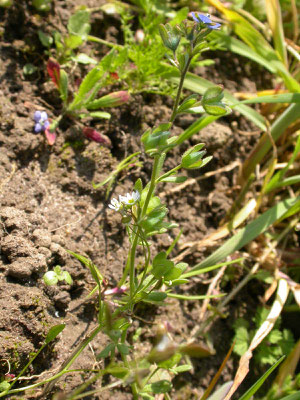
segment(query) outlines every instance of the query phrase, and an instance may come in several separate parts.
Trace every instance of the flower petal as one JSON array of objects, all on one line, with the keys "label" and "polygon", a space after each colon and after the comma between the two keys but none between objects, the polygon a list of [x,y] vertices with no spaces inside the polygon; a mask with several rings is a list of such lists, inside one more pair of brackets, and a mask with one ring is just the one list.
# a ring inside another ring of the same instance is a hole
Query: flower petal
[{"label": "flower petal", "polygon": [[34,120],[37,124],[40,120],[41,118],[41,111],[35,111],[34,116]]},{"label": "flower petal", "polygon": [[46,112],[44,110],[42,113],[41,111],[41,116],[40,117],[43,122],[47,120],[48,118],[48,116]]},{"label": "flower petal", "polygon": [[200,21],[205,24],[212,24],[212,22],[210,18],[209,17],[209,16],[202,14],[198,13],[197,16]]},{"label": "flower petal", "polygon": [[191,15],[195,22],[199,23],[201,21],[199,21],[195,12],[191,12]]},{"label": "flower petal", "polygon": [[42,125],[40,123],[36,123],[34,129],[35,133],[40,133],[42,130]]},{"label": "flower petal", "polygon": [[55,132],[51,132],[48,126],[45,130],[45,134],[49,145],[53,145],[55,142],[56,138],[56,134]]}]

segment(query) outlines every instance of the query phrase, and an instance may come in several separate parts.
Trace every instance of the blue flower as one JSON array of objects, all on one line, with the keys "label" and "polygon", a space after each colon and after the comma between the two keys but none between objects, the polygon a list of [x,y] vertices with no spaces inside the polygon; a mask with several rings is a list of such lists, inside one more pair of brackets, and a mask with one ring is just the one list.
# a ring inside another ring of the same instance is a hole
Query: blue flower
[{"label": "blue flower", "polygon": [[198,13],[192,12],[191,11],[191,15],[195,22],[204,24],[206,27],[207,28],[214,30],[219,29],[221,25],[222,24],[216,23],[215,23],[210,19],[210,15],[208,14],[206,15]]},{"label": "blue flower", "polygon": [[44,131],[49,127],[50,123],[48,120],[48,116],[46,112],[44,111],[35,111],[34,116],[35,125],[34,129],[35,133],[39,133],[42,131]]}]

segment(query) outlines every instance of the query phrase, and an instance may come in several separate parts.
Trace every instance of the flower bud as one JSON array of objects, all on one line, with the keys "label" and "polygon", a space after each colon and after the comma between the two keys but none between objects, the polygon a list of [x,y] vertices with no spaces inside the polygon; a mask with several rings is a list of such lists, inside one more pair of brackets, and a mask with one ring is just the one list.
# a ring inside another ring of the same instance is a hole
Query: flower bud
[{"label": "flower bud", "polygon": [[206,152],[205,150],[201,151],[198,150],[200,150],[204,147],[203,143],[196,145],[190,149],[185,152],[182,157],[182,161],[181,164],[182,168],[189,169],[196,169],[202,167],[203,165],[204,160],[202,160],[202,159]]},{"label": "flower bud", "polygon": [[130,100],[130,94],[126,91],[117,91],[101,97],[101,98],[95,100],[87,104],[87,109],[92,110],[98,109],[99,108],[112,107],[116,107],[126,103]]},{"label": "flower bud", "polygon": [[167,24],[166,25],[160,24],[159,27],[159,31],[163,42],[165,46],[174,52],[175,52],[179,44],[181,39],[181,35],[178,29]]},{"label": "flower bud", "polygon": [[123,216],[121,221],[122,223],[122,224],[126,225],[130,224],[132,218],[128,215],[127,216]]},{"label": "flower bud", "polygon": [[100,143],[109,147],[111,146],[111,142],[109,138],[105,135],[102,134],[93,128],[89,127],[85,127],[83,130],[83,134],[89,139],[94,141],[98,143]]},{"label": "flower bud", "polygon": [[219,102],[223,99],[224,95],[223,88],[222,86],[214,86],[209,88],[205,91],[205,92],[202,99],[202,105],[210,104]]},{"label": "flower bud", "polygon": [[54,60],[55,59],[50,58],[47,63],[47,71],[51,78],[54,84],[59,88],[60,82],[60,64]]},{"label": "flower bud", "polygon": [[232,111],[231,110],[226,104],[222,103],[222,100],[224,96],[223,87],[221,86],[215,86],[208,89],[207,89],[202,98],[201,103],[206,113],[212,115],[216,116],[220,116],[228,114]]}]

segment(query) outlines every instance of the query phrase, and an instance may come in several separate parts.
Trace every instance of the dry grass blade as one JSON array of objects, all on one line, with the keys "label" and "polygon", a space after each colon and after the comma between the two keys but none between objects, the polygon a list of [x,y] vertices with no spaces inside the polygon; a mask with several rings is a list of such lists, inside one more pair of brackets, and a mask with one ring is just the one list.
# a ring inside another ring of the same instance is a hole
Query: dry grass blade
[{"label": "dry grass blade", "polygon": [[249,371],[249,362],[253,355],[253,351],[271,331],[276,321],[280,315],[283,307],[286,301],[289,291],[289,287],[287,281],[284,279],[279,279],[278,284],[277,295],[270,311],[266,319],[256,333],[254,337],[251,342],[249,347],[245,354],[241,357],[238,369],[232,386],[229,392],[223,400],[229,400],[235,392],[245,378]]},{"label": "dry grass blade", "polygon": [[223,361],[220,367],[210,383],[208,387],[204,393],[200,400],[206,400],[209,395],[215,386],[231,354],[235,345],[235,341],[230,348]]}]

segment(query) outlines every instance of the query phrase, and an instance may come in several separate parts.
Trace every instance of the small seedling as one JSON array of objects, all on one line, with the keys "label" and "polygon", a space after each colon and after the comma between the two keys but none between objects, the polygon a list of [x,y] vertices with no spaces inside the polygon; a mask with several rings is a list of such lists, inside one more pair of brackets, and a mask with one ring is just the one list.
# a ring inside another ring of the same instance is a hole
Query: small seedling
[{"label": "small seedling", "polygon": [[49,271],[44,274],[43,278],[44,282],[47,286],[51,286],[55,285],[60,281],[65,281],[67,284],[72,285],[73,281],[70,274],[66,271],[61,269],[62,268],[58,265],[54,267],[53,271]]}]

